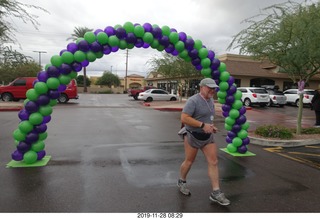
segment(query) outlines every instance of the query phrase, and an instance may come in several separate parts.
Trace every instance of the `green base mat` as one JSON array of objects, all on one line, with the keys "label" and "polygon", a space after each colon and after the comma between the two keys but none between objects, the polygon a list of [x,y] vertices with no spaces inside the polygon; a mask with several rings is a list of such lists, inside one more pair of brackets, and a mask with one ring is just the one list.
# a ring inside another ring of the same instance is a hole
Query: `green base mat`
[{"label": "green base mat", "polygon": [[47,165],[47,164],[51,158],[51,156],[45,156],[43,159],[32,164],[26,164],[25,162],[21,161],[15,161],[13,160],[9,162],[6,166],[8,168],[16,168],[33,167],[39,167]]},{"label": "green base mat", "polygon": [[233,156],[239,156],[237,157],[243,156],[241,157],[250,156],[256,156],[256,154],[254,154],[251,152],[247,151],[247,152],[243,154],[238,152],[234,152],[234,153],[228,151],[227,148],[223,148],[219,149]]}]

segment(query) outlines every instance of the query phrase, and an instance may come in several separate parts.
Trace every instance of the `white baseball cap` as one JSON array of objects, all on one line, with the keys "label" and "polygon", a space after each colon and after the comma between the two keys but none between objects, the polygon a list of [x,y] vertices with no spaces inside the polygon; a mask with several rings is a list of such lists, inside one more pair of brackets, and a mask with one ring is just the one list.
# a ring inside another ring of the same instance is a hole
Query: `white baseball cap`
[{"label": "white baseball cap", "polygon": [[201,86],[206,86],[210,88],[215,88],[219,87],[213,79],[209,78],[205,78],[201,80],[199,84]]}]

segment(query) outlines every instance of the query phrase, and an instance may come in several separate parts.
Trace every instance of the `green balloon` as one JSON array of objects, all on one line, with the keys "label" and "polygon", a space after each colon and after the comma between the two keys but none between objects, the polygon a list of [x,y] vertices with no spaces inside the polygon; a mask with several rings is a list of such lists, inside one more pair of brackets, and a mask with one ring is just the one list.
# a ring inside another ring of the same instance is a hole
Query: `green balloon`
[{"label": "green balloon", "polygon": [[174,45],[176,50],[180,53],[181,52],[185,49],[185,45],[183,41],[179,41]]},{"label": "green balloon", "polygon": [[119,44],[119,48],[123,50],[126,49],[128,44],[127,43],[125,40],[120,40]]},{"label": "green balloon", "polygon": [[248,137],[248,132],[247,131],[242,129],[242,130],[239,131],[237,135],[239,138],[244,139],[247,137]]},{"label": "green balloon", "polygon": [[188,57],[188,52],[185,48],[180,54],[179,52],[179,58],[180,56],[183,60],[184,59]]},{"label": "green balloon", "polygon": [[21,131],[20,129],[16,129],[13,133],[13,137],[15,140],[21,142],[19,141],[24,141],[26,137],[26,134],[22,132]]},{"label": "green balloon", "polygon": [[237,147],[236,147],[232,144],[228,144],[227,147],[228,152],[233,153],[235,153],[237,151]]},{"label": "green balloon", "polygon": [[157,50],[161,52],[162,51],[166,48],[164,46],[159,44],[156,48]]},{"label": "green balloon", "polygon": [[40,140],[38,140],[38,141],[32,144],[31,149],[33,151],[38,152],[44,150],[45,146],[44,142]]},{"label": "green balloon", "polygon": [[195,40],[194,43],[194,48],[198,50],[199,51],[202,47],[203,45],[201,40]]},{"label": "green balloon", "polygon": [[229,84],[226,82],[220,82],[219,85],[219,87],[221,91],[225,91],[229,88]]},{"label": "green balloon", "polygon": [[113,35],[109,37],[109,41],[108,41],[110,46],[113,47],[118,46],[120,41],[117,36]]},{"label": "green balloon", "polygon": [[210,67],[211,63],[211,60],[208,58],[204,58],[202,59],[201,60],[201,65],[203,68],[207,68]]},{"label": "green balloon", "polygon": [[52,65],[56,67],[60,67],[61,66],[63,62],[62,58],[58,55],[55,55],[51,57],[50,61]]},{"label": "green balloon", "polygon": [[149,32],[146,32],[143,37],[143,41],[149,44],[151,44],[152,43],[154,39],[153,35]]},{"label": "green balloon", "polygon": [[136,37],[138,37],[142,38],[144,36],[145,32],[144,28],[140,25],[138,25],[134,27],[134,33]]},{"label": "green balloon", "polygon": [[158,40],[156,39],[155,38],[151,44],[150,43],[151,48],[156,49],[160,44]]},{"label": "green balloon", "polygon": [[42,114],[40,115],[47,116],[51,115],[53,110],[51,106],[49,105],[45,105],[47,106],[41,106],[39,110],[39,112]]},{"label": "green balloon", "polygon": [[63,52],[61,56],[63,62],[68,64],[72,64],[70,63],[74,62],[74,56],[71,52],[65,51],[67,52]]},{"label": "green balloon", "polygon": [[30,113],[29,119],[30,123],[34,125],[38,125],[42,123],[43,119],[43,117],[41,113],[40,112],[36,112],[31,114]]},{"label": "green balloon", "polygon": [[125,32],[129,33],[132,32],[130,33],[134,32],[134,27],[133,23],[129,22],[126,22],[123,26],[123,28],[127,31]]},{"label": "green balloon", "polygon": [[230,73],[226,71],[223,71],[222,73],[221,71],[220,78],[219,77],[220,81],[228,81],[228,80],[230,77]]},{"label": "green balloon", "polygon": [[235,109],[239,110],[243,105],[242,101],[240,100],[234,100],[236,101],[232,104],[232,108]]},{"label": "green balloon", "polygon": [[232,140],[232,144],[236,147],[238,147],[242,145],[242,139],[238,137],[236,137]]},{"label": "green balloon", "polygon": [[90,62],[94,62],[96,59],[97,58],[94,52],[91,51],[87,52],[86,56],[87,54],[87,60]]},{"label": "green balloon", "polygon": [[84,39],[89,43],[91,44],[92,43],[96,41],[96,37],[94,33],[92,32],[86,32],[84,35]]},{"label": "green balloon", "polygon": [[85,39],[83,37],[79,37],[76,41],[76,44],[80,44],[78,43],[80,42]]},{"label": "green balloon", "polygon": [[235,98],[235,100],[241,100],[242,94],[242,92],[238,90],[237,90],[235,94],[233,95]]},{"label": "green balloon", "polygon": [[179,40],[179,36],[177,32],[171,32],[169,35],[169,39],[172,44],[176,44]]},{"label": "green balloon", "polygon": [[59,77],[59,80],[61,84],[68,85],[70,83],[71,79],[68,75],[64,75],[62,73]]},{"label": "green balloon", "polygon": [[74,53],[74,57],[75,61],[80,62],[84,61],[86,58],[86,54],[82,51],[79,50]]},{"label": "green balloon", "polygon": [[107,34],[104,32],[99,32],[97,35],[97,41],[102,45],[106,45],[108,43],[108,39],[109,39]]},{"label": "green balloon", "polygon": [[231,126],[235,124],[235,119],[234,119],[229,116],[227,118],[226,116],[225,123]]},{"label": "green balloon", "polygon": [[162,29],[162,35],[169,36],[171,31],[170,32],[170,27],[166,26],[164,26],[160,29]]},{"label": "green balloon", "polygon": [[73,71],[67,75],[72,79],[76,79],[78,75],[78,73],[74,71]]},{"label": "green balloon", "polygon": [[35,83],[35,84],[34,88],[38,94],[44,94],[48,92],[48,87],[46,83],[44,82],[39,82]]},{"label": "green balloon", "polygon": [[[100,51],[99,52],[95,52],[96,58],[98,59],[102,58],[104,54]],[[128,45],[130,45],[129,43]],[[128,48],[128,47],[127,46],[127,48]]]},{"label": "green balloon", "polygon": [[119,28],[121,28],[123,27],[119,24],[115,25],[114,28],[115,30]]},{"label": "green balloon", "polygon": [[34,127],[30,122],[26,120],[27,121],[23,121],[19,123],[18,127],[21,132],[27,134],[32,131]]},{"label": "green balloon", "polygon": [[56,78],[52,77],[48,79],[46,83],[49,89],[53,89],[53,90],[58,88],[60,84],[60,82],[58,78]]},{"label": "green balloon", "polygon": [[249,122],[245,122],[245,123],[241,125],[241,128],[244,130],[248,130],[250,126],[250,123]]},{"label": "green balloon", "polygon": [[231,131],[232,130],[232,126],[225,123],[224,126],[227,131]]},{"label": "green balloon", "polygon": [[220,65],[218,69],[221,73],[222,72],[226,71],[226,64],[222,62],[220,62]]},{"label": "green balloon", "polygon": [[26,93],[26,96],[29,100],[34,101],[36,101],[39,95],[34,88],[29,89]]},{"label": "green balloon", "polygon": [[211,68],[204,68],[201,70],[201,74],[206,78],[211,77],[211,72],[212,72]]},{"label": "green balloon", "polygon": [[48,136],[47,132],[43,132],[45,133],[40,133],[39,136],[39,140],[40,140],[44,141],[47,137]]},{"label": "green balloon", "polygon": [[227,95],[227,92],[225,91],[218,91],[217,96],[219,97],[217,98],[225,99]]},{"label": "green balloon", "polygon": [[205,48],[200,48],[198,52],[199,54],[200,59],[202,59],[207,58],[208,54],[208,50]]},{"label": "green balloon", "polygon": [[221,99],[223,98],[218,98],[218,102],[221,104],[225,104],[226,103],[226,99],[225,98]]},{"label": "green balloon", "polygon": [[49,105],[53,107],[53,106],[57,105],[58,101],[55,99],[51,99],[49,103]]},{"label": "green balloon", "polygon": [[229,116],[233,119],[237,119],[240,115],[239,111],[235,109],[231,109],[229,113]]},{"label": "green balloon", "polygon": [[23,161],[27,164],[32,164],[36,162],[37,160],[37,153],[34,151],[31,150],[27,152],[23,155]]}]

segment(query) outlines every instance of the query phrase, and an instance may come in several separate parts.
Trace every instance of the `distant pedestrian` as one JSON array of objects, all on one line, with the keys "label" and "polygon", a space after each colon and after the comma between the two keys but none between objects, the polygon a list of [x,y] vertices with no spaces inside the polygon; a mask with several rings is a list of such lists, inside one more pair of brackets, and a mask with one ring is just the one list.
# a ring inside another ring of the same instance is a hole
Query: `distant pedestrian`
[{"label": "distant pedestrian", "polygon": [[185,195],[191,195],[190,191],[187,186],[186,182],[187,175],[195,159],[199,149],[204,153],[208,166],[208,173],[211,183],[212,191],[209,197],[211,201],[219,203],[221,205],[229,205],[230,202],[221,191],[219,183],[218,155],[218,150],[213,135],[218,129],[213,125],[215,112],[214,107],[213,96],[217,87],[218,87],[214,80],[210,78],[206,78],[200,81],[200,93],[194,95],[188,99],[183,109],[181,116],[181,121],[185,126],[177,133],[184,139],[185,158],[180,167],[180,177],[177,184],[180,189],[180,192]]},{"label": "distant pedestrian", "polygon": [[316,127],[320,127],[320,84],[319,87],[316,91],[315,89],[315,93],[311,101],[312,106],[311,106],[314,111],[315,111],[316,121],[315,125]]}]

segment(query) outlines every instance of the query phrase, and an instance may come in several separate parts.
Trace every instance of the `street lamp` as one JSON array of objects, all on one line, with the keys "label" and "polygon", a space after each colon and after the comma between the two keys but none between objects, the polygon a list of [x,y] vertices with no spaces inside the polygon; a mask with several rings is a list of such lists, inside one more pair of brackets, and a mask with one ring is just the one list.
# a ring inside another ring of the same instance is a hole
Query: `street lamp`
[{"label": "street lamp", "polygon": [[45,51],[32,51],[38,53],[39,53],[39,65],[42,70],[41,63],[41,53],[48,53]]}]

